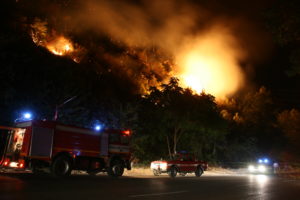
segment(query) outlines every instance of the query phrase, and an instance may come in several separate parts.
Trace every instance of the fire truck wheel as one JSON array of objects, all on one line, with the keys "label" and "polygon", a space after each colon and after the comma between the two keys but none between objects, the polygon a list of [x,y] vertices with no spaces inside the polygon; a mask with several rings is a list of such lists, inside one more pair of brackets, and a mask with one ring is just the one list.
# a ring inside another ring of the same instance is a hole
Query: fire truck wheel
[{"label": "fire truck wheel", "polygon": [[124,163],[123,165],[122,161],[118,160],[114,160],[111,164],[107,171],[108,175],[115,177],[118,177],[123,175],[124,171]]},{"label": "fire truck wheel", "polygon": [[196,177],[200,177],[203,173],[203,171],[202,167],[198,166],[195,172]]},{"label": "fire truck wheel", "polygon": [[153,175],[155,176],[159,176],[160,174],[158,170],[153,170]]},{"label": "fire truck wheel", "polygon": [[70,175],[72,170],[71,163],[70,159],[68,157],[64,156],[59,156],[61,157],[56,158],[52,164],[51,167],[51,172],[54,176],[59,177],[65,177]]},{"label": "fire truck wheel", "polygon": [[176,177],[177,173],[177,168],[175,166],[171,167],[172,168],[168,171],[168,175],[173,178]]}]

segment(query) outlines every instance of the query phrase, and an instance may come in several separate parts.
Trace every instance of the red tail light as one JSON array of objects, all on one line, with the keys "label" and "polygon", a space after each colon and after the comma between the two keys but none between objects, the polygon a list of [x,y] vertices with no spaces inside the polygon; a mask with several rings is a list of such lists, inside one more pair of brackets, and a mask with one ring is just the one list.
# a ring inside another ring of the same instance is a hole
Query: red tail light
[{"label": "red tail light", "polygon": [[123,134],[128,136],[132,133],[131,132],[130,130],[126,130],[121,132],[123,133]]},{"label": "red tail light", "polygon": [[3,163],[3,166],[8,166],[10,162],[11,161],[7,158],[6,158]]},{"label": "red tail light", "polygon": [[18,166],[19,168],[23,168],[25,165],[25,161],[23,160],[19,160],[19,165]]}]

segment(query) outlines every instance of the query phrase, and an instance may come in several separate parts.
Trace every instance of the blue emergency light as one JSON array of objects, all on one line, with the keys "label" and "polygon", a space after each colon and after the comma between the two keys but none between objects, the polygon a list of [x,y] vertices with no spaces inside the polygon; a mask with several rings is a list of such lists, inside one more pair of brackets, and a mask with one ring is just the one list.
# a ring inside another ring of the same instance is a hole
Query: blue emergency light
[{"label": "blue emergency light", "polygon": [[96,131],[100,131],[102,128],[102,126],[98,124],[97,125],[96,124],[94,128]]}]

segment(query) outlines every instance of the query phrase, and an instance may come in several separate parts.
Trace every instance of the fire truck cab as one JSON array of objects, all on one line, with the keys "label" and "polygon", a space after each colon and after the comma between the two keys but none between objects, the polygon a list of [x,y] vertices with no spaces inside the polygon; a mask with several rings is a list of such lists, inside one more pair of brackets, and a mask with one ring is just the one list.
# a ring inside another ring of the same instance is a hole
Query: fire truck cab
[{"label": "fire truck cab", "polygon": [[95,174],[101,172],[107,172],[108,175],[115,176],[122,176],[124,169],[131,170],[130,162],[131,154],[129,145],[131,132],[127,130],[106,129],[98,132],[94,130],[67,125],[51,121],[27,121],[16,124],[16,128],[4,127],[0,127],[0,167],[4,168],[25,169],[29,169],[36,173],[42,173],[49,172],[54,175],[60,177],[69,176],[73,170],[83,170],[90,174]]}]

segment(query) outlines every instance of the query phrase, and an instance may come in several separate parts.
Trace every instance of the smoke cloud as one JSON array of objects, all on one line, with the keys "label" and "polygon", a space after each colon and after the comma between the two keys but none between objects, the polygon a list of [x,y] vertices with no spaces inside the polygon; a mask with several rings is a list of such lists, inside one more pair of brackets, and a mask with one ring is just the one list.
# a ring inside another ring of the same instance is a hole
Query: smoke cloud
[{"label": "smoke cloud", "polygon": [[[249,57],[258,57],[254,46],[261,41],[253,41],[251,34],[245,34],[249,29],[247,20],[223,14],[216,15],[213,10],[192,1],[174,0],[163,1],[159,0],[122,1],[114,0],[107,1],[89,0],[85,1],[67,1],[64,8],[59,7],[55,17],[49,13],[56,23],[52,23],[53,28],[71,35],[84,33],[86,36],[90,32],[108,37],[116,44],[125,44],[126,50],[121,54],[113,55],[100,48],[96,51],[101,54],[101,58],[112,64],[113,69],[136,79],[137,84],[140,84],[144,92],[150,86],[167,80],[172,76],[178,77],[182,86],[191,88],[198,92],[205,91],[219,97],[225,97],[233,94],[241,88],[246,81],[244,71],[240,63],[249,62]],[[260,34],[255,29],[249,32]]]}]

